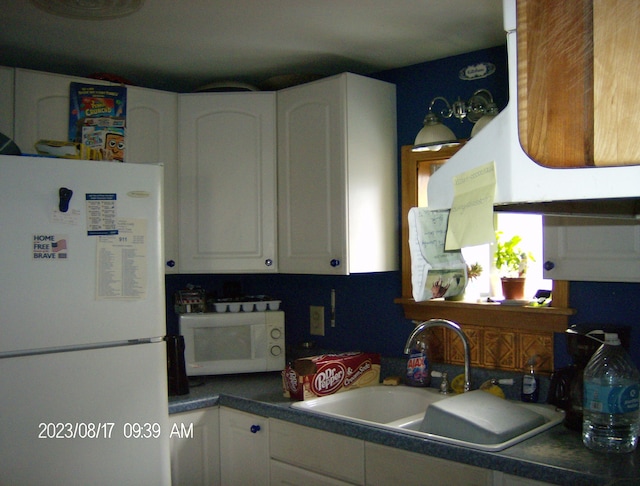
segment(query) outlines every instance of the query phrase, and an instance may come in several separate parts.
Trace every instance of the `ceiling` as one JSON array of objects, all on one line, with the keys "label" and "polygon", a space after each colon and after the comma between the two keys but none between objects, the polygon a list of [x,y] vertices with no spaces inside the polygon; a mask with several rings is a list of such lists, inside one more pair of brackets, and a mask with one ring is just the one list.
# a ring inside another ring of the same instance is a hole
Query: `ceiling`
[{"label": "ceiling", "polygon": [[[502,0],[145,0],[140,10],[126,17],[107,20],[79,20],[45,13],[28,0],[0,0],[0,64],[84,76],[97,72],[113,73],[137,85],[186,92],[211,82],[228,81],[250,83],[264,89],[266,81],[275,76],[294,74],[330,75],[345,71],[366,74],[415,64],[500,45],[506,41],[502,26]],[[75,4],[99,4],[112,0],[70,0]]]}]

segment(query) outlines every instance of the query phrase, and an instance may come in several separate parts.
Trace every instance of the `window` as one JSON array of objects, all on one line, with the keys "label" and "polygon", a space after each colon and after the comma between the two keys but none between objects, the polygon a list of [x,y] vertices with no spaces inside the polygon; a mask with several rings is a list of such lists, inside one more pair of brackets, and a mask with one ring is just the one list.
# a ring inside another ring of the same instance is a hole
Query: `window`
[{"label": "window", "polygon": [[[543,262],[543,239],[542,216],[533,214],[511,213],[497,212],[496,217],[496,228],[504,233],[505,238],[510,238],[517,233],[523,238],[522,249],[533,254],[535,261],[530,263],[527,274],[525,295],[532,298],[539,289],[552,290],[552,280],[543,278],[542,266]],[[502,293],[499,275],[493,264],[494,245],[485,245],[464,248],[462,252],[467,264],[480,263],[483,269],[482,275],[468,284],[465,300],[485,300],[489,297],[493,299],[502,299]]]}]

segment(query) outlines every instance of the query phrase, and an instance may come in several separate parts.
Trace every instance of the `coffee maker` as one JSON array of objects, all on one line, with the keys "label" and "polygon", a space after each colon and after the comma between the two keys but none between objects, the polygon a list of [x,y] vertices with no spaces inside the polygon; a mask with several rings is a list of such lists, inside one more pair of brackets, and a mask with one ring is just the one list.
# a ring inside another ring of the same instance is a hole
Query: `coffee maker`
[{"label": "coffee maker", "polygon": [[604,341],[604,332],[617,332],[623,346],[628,350],[630,331],[628,327],[619,326],[587,325],[574,325],[566,330],[567,350],[573,359],[573,364],[557,370],[552,374],[548,398],[548,402],[566,411],[564,425],[569,429],[581,431],[583,418],[583,374],[586,366],[593,355]]}]

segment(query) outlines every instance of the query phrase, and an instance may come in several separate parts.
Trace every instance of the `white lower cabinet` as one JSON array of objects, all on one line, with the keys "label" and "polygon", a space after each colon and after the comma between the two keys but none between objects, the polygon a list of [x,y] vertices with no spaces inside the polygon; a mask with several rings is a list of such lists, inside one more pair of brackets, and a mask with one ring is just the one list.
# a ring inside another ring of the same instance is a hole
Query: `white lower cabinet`
[{"label": "white lower cabinet", "polygon": [[170,441],[172,485],[177,486],[220,485],[219,416],[219,411],[217,407],[211,407],[188,412],[170,415]]},{"label": "white lower cabinet", "polygon": [[400,484],[404,486],[418,485],[441,486],[551,486],[547,483],[430,456],[372,443],[346,436],[280,420],[243,412],[223,406],[170,415],[172,482],[174,486],[211,485],[236,486],[259,485],[318,486],[375,485],[386,486]]},{"label": "white lower cabinet", "polygon": [[220,446],[221,481],[224,486],[232,486],[267,485],[269,478],[269,438],[270,424],[267,418],[235,410],[225,407],[220,407]]},{"label": "white lower cabinet", "polygon": [[365,484],[364,457],[364,441],[349,437],[274,419],[270,419],[270,453],[272,467],[271,484],[310,485]]},{"label": "white lower cabinet", "polygon": [[386,486],[393,484],[400,484],[404,486],[417,485],[442,486],[491,486],[493,482],[493,472],[490,470],[390,447],[366,442],[365,446],[366,484]]},{"label": "white lower cabinet", "polygon": [[496,471],[494,474],[494,486],[552,486],[551,483],[548,483],[531,479],[524,478]]},{"label": "white lower cabinet", "polygon": [[278,485],[283,486],[347,486],[352,484],[320,474],[298,467],[272,459],[270,465],[270,485],[274,486]]}]

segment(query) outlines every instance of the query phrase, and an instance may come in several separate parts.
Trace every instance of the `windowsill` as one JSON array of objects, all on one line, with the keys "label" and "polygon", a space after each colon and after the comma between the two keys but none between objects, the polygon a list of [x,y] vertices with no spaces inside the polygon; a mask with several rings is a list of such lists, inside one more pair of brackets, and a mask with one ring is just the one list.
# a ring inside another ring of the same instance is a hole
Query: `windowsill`
[{"label": "windowsill", "polygon": [[438,299],[421,302],[417,302],[409,298],[397,298],[394,302],[403,306],[406,319],[415,320],[425,320],[435,318],[448,319],[457,322],[466,322],[481,326],[537,331],[566,332],[569,316],[575,314],[575,310],[567,307],[532,307],[506,306],[493,303],[478,303],[459,301],[447,301]]}]

